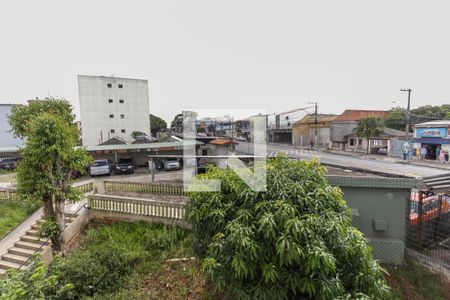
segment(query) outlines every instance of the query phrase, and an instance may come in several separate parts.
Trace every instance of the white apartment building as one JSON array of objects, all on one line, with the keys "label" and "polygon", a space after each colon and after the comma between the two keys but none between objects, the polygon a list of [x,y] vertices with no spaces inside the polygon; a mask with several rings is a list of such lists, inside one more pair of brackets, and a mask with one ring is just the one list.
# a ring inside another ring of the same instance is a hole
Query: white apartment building
[{"label": "white apartment building", "polygon": [[139,131],[151,136],[149,114],[149,104],[148,81],[146,80],[99,76],[94,76],[78,75],[78,81],[82,135],[82,146],[89,146],[98,145],[114,137],[118,137],[126,141],[132,141],[130,134],[134,131]]}]

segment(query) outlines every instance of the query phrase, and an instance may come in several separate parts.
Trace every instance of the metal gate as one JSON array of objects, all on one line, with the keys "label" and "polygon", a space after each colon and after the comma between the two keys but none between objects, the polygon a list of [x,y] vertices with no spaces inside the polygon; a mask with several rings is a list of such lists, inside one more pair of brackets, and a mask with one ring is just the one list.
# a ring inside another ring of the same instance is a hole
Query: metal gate
[{"label": "metal gate", "polygon": [[407,247],[422,253],[450,267],[450,174],[424,178],[418,188],[412,191],[408,206],[407,235]]}]

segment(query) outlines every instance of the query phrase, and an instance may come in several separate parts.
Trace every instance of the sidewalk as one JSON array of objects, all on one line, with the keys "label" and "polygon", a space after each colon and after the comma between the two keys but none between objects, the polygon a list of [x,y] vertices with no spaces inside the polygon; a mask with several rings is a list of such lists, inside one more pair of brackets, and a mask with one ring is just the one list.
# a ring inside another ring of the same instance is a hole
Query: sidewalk
[{"label": "sidewalk", "polygon": [[370,159],[383,161],[388,162],[401,163],[405,163],[410,165],[414,165],[447,170],[450,172],[450,164],[443,164],[438,161],[434,160],[426,160],[424,161],[420,160],[416,160],[404,161],[400,158],[381,155],[361,153],[362,152],[354,152],[335,150],[324,150],[323,152],[336,154],[341,155],[357,157],[364,159]]}]

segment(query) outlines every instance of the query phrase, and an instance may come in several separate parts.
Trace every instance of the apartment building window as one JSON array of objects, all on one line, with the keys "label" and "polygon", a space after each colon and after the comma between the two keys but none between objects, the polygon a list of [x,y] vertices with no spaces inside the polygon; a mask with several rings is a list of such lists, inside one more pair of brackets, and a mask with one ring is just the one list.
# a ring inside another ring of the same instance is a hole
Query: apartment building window
[{"label": "apartment building window", "polygon": [[121,99],[120,98],[119,103],[123,104],[125,102],[123,101],[125,100]]},{"label": "apartment building window", "polygon": [[112,88],[112,84],[110,83],[108,83],[107,86],[108,88]]},{"label": "apartment building window", "polygon": [[123,88],[123,85],[122,84],[118,84],[118,88]]},{"label": "apartment building window", "polygon": [[113,103],[113,99],[108,99],[108,103]]},{"label": "apartment building window", "polygon": [[352,138],[350,138],[349,142],[350,146],[355,146],[356,144],[356,139]]},{"label": "apartment building window", "polygon": [[109,118],[114,118],[114,116],[115,115],[111,114],[110,113]]},{"label": "apartment building window", "polygon": [[111,128],[110,133],[115,133],[115,131],[116,130],[112,129]]},{"label": "apartment building window", "polygon": [[121,129],[121,132],[124,133],[127,131],[125,129]]},{"label": "apartment building window", "polygon": [[122,113],[120,116],[121,119],[124,119],[125,117],[124,113],[123,115]]}]

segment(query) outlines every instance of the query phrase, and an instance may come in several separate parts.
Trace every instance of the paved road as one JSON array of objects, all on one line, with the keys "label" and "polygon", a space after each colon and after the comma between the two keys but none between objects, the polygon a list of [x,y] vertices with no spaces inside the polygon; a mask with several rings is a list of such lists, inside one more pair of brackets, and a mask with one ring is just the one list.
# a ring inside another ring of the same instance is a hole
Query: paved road
[{"label": "paved road", "polygon": [[[324,152],[320,152],[308,150],[301,150],[290,146],[269,144],[266,147],[267,155],[270,157],[275,155],[280,152],[284,153],[293,158],[308,159],[315,157],[322,163],[332,165],[336,165],[351,168],[355,168],[380,173],[412,177],[423,177],[448,173],[448,171],[431,167],[412,165],[390,161],[370,159],[366,159],[358,157]],[[236,151],[242,153],[253,154],[253,144],[243,142],[239,142],[239,145],[236,145]]]}]

